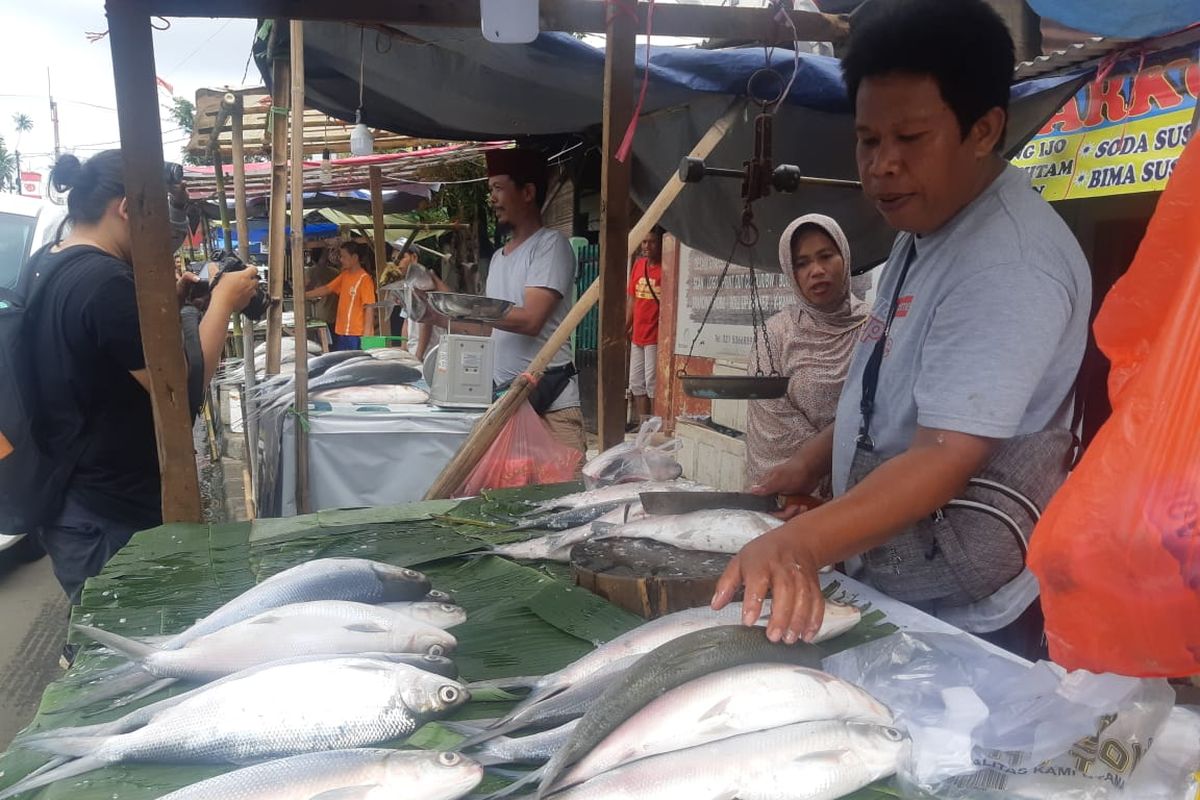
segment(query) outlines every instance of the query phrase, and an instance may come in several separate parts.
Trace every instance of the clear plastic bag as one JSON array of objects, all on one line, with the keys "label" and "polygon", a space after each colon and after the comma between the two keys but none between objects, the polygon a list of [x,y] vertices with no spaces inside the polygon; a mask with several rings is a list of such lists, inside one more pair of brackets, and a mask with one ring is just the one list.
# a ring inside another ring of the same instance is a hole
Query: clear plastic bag
[{"label": "clear plastic bag", "polygon": [[1005,798],[1084,800],[1175,800],[1183,796],[1194,763],[1164,747],[1160,754],[1153,749],[1174,705],[1174,692],[1165,681],[1065,670],[1046,661],[1031,665],[990,650],[967,635],[900,633],[835,655],[824,662],[826,670],[865,689],[893,709],[898,725],[909,733],[912,745],[897,772],[906,797],[954,800]]},{"label": "clear plastic bag", "polygon": [[682,469],[675,456],[683,444],[679,439],[669,439],[658,444],[651,443],[662,427],[662,418],[653,417],[643,422],[635,440],[620,443],[596,456],[583,467],[583,479],[587,489],[616,484],[651,480],[658,481],[673,480],[682,474]]},{"label": "clear plastic bag", "polygon": [[582,455],[578,450],[564,445],[556,440],[545,423],[533,410],[528,402],[524,401],[468,476],[454,497],[475,496],[488,489],[512,488],[535,484],[547,484],[569,481],[575,478]]}]

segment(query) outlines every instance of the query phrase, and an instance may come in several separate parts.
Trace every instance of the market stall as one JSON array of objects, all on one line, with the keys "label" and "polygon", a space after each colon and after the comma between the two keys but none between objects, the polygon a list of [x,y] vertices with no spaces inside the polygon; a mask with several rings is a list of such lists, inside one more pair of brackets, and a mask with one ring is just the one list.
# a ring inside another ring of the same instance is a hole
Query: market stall
[{"label": "market stall", "polygon": [[[558,562],[508,559],[487,552],[507,541],[541,538],[537,531],[513,532],[510,525],[538,514],[536,504],[583,488],[570,484],[498,492],[462,501],[441,501],[222,525],[173,524],[141,533],[86,588],[72,621],[99,630],[155,643],[143,655],[220,606],[225,614],[270,576],[323,569],[329,558],[366,559],[421,571],[419,593],[436,588],[446,632],[457,680],[437,678],[446,686],[470,686],[471,699],[441,723],[448,712],[436,713],[393,743],[409,749],[454,751],[467,737],[480,738],[488,720],[509,715],[519,694],[500,690],[577,663],[604,643],[670,619],[649,623],[572,585],[570,568]],[[849,627],[818,646],[824,669],[883,693],[877,655],[886,651],[899,673],[912,672],[888,698],[890,719],[920,742],[950,734],[931,729],[937,715],[920,717],[903,705],[956,686],[996,703],[981,677],[1030,675],[1030,685],[1006,687],[1009,696],[1049,703],[1056,680],[1051,672],[1029,671],[1029,665],[838,573],[822,578],[829,601],[852,615]],[[70,672],[48,689],[36,720],[0,758],[0,788],[34,774],[46,760],[37,743],[54,742],[57,728],[104,723],[197,685],[193,680],[118,708],[108,705],[149,682],[129,684],[125,658],[87,645]],[[89,769],[39,790],[38,798],[149,800],[186,785],[234,770],[234,764],[204,764],[178,750],[173,757],[153,756],[144,763],[83,764]],[[1165,742],[1191,734],[1190,717],[1172,714],[1165,684],[1108,677],[1105,696],[1140,699]],[[894,778],[863,780],[860,789],[822,795],[801,782],[796,796],[872,798],[897,797]],[[487,765],[502,746],[523,740],[524,729],[503,740],[492,738],[466,750]],[[669,644],[681,636],[740,635],[741,627],[722,628],[686,624],[664,639]],[[1152,747],[1141,762],[1164,788],[1183,774],[1171,772]],[[1090,763],[1095,777],[1116,773],[1122,782],[1133,779],[1128,765],[1115,769],[1095,753],[1071,756]],[[1099,710],[1092,708],[1055,733],[1055,741],[1070,738],[1072,726],[1089,731]],[[498,763],[479,790],[496,790],[515,777]],[[340,692],[340,688],[310,686],[298,705]],[[901,759],[897,750],[881,777],[899,769],[907,776],[919,768]],[[1070,785],[1064,773],[1039,779],[1042,791]],[[1015,712],[1043,720],[1049,712],[1029,704]],[[445,657],[423,657],[432,671],[451,668]],[[260,641],[272,628],[277,611],[260,618]],[[1128,735],[1141,743],[1146,721],[1134,733],[1112,731],[1109,742]],[[990,772],[972,767],[968,758],[966,775],[994,779]],[[147,724],[136,710],[122,728]],[[331,670],[342,657],[330,655],[318,660]],[[1056,711],[1080,713],[1078,706],[1063,702]],[[301,664],[289,663],[261,670],[296,670]],[[769,665],[746,664],[729,669],[775,669]],[[77,629],[72,640],[85,645],[91,640]],[[253,667],[245,678],[227,678],[220,686],[253,678]],[[747,683],[743,695],[753,704],[754,689]],[[860,725],[816,720],[809,725]],[[682,612],[702,620],[711,611]],[[932,669],[935,680],[919,678],[920,671]],[[972,680],[963,676],[963,668],[979,672]],[[702,667],[692,680],[709,680]],[[220,659],[208,659],[206,676]],[[1155,793],[1112,796],[1159,797]]]}]

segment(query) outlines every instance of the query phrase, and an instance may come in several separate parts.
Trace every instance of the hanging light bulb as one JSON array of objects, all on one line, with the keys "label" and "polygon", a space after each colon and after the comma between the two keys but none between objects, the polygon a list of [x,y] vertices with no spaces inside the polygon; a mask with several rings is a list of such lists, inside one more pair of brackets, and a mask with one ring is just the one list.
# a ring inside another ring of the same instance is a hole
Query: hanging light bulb
[{"label": "hanging light bulb", "polygon": [[370,130],[361,120],[362,108],[356,109],[356,124],[352,131],[350,139],[350,147],[352,155],[359,156],[371,155],[373,152],[373,137]]},{"label": "hanging light bulb", "polygon": [[350,146],[352,155],[359,156],[371,155],[373,151],[373,138],[371,132],[362,121],[362,111],[364,91],[365,37],[365,29],[360,28],[360,80],[359,103],[356,112],[355,126],[352,131],[350,139]]},{"label": "hanging light bulb", "polygon": [[332,172],[331,155],[330,151],[327,147],[323,149],[321,166],[320,171],[320,181],[322,185],[327,185],[331,183],[333,178]]}]

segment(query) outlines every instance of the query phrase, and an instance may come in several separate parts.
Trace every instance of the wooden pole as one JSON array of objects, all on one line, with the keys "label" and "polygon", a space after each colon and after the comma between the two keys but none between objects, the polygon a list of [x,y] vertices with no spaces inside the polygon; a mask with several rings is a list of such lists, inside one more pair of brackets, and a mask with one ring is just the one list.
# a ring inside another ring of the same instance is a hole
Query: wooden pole
[{"label": "wooden pole", "polygon": [[[235,216],[238,235],[238,256],[245,263],[249,264],[249,231],[246,198],[243,117],[243,97],[237,96],[231,114],[232,142],[232,157],[234,177]],[[258,432],[258,417],[251,399],[256,382],[256,371],[254,321],[245,316],[242,328],[244,381],[242,403],[244,428],[247,444],[247,462],[251,475],[256,475]],[[250,506],[248,517],[256,517],[254,482],[250,481],[248,485]]]},{"label": "wooden pole", "polygon": [[[224,158],[219,149],[214,146],[217,139],[210,139],[210,155],[213,161],[215,186],[223,235],[223,249],[227,255],[232,253],[232,230],[228,207],[228,197],[224,176]],[[219,109],[214,128],[219,133],[227,122],[235,101],[234,94],[227,93]],[[242,355],[236,351],[242,347],[241,314],[234,314],[233,319],[233,331],[234,339],[233,350],[235,355]]]},{"label": "wooden pole", "polygon": [[[550,361],[599,299],[601,278],[597,278],[578,299],[559,327],[552,335],[532,361],[527,371],[514,380],[508,392],[488,409],[476,424],[467,440],[439,475],[423,499],[440,499],[448,497],[459,487],[490,446],[532,388],[525,374],[540,376]],[[685,186],[674,172],[628,235],[627,246],[631,249],[647,235]],[[714,123],[688,155],[695,158],[706,159],[732,126],[745,107],[745,100],[735,100],[728,110]]]},{"label": "wooden pole", "polygon": [[626,421],[625,388],[627,384],[626,359],[627,338],[625,325],[628,252],[633,245],[629,243],[631,162],[628,157],[623,163],[617,160],[617,153],[632,115],[634,88],[634,51],[636,43],[635,20],[614,3],[609,5],[604,75],[601,194],[599,348],[597,417],[601,451],[623,441]]},{"label": "wooden pole", "polygon": [[310,513],[307,420],[308,393],[307,344],[307,325],[305,300],[303,192],[303,150],[304,64],[303,21],[293,20],[290,24],[291,86],[291,151],[290,166],[291,188],[290,196],[291,214],[291,256],[294,305],[295,366],[295,408],[297,416],[294,426],[296,449],[296,507],[299,514]]},{"label": "wooden pole", "polygon": [[[376,276],[377,281],[382,274],[386,258],[385,228],[382,189],[382,172],[380,167],[372,166],[369,171],[373,224],[373,241]],[[384,331],[380,329],[377,333],[384,336]]]},{"label": "wooden pole", "polygon": [[[281,369],[282,318],[286,254],[287,184],[288,106],[291,83],[291,74],[289,62],[271,50],[272,63],[271,154],[272,165],[268,239],[268,289],[272,302],[267,318],[266,376],[277,375]],[[276,19],[275,28],[284,23]]]},{"label": "wooden pole", "polygon": [[188,399],[187,376],[182,351],[181,320],[172,261],[157,89],[155,73],[151,19],[143,4],[130,0],[107,0],[107,11],[124,170],[124,183],[129,207],[133,265],[142,342],[149,379],[161,481],[163,521],[201,522],[202,513]]}]

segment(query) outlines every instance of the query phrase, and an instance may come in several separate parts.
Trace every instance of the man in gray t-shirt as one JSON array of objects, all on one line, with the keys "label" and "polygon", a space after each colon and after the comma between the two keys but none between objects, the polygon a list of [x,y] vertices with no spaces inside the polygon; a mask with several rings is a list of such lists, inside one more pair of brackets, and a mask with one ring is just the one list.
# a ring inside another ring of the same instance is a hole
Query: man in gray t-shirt
[{"label": "man in gray t-shirt", "polygon": [[[566,237],[543,226],[540,209],[546,191],[546,166],[544,158],[533,150],[489,150],[487,157],[491,203],[498,223],[513,233],[506,246],[491,257],[486,286],[487,296],[512,301],[515,305],[502,320],[491,324],[494,344],[494,379],[497,385],[505,385],[521,374],[562,323],[573,303],[575,255]],[[586,448],[577,377],[573,373],[571,344],[565,342],[551,361],[538,389],[557,388],[557,393],[540,413],[557,440],[584,453]]]},{"label": "man in gray t-shirt", "polygon": [[[865,195],[900,236],[883,272],[874,309],[851,364],[834,425],[811,438],[793,458],[767,475],[757,491],[804,495],[830,474],[837,497],[753,541],[738,554],[718,583],[714,607],[727,605],[739,585],[745,585],[744,619],[755,622],[766,595],[773,598],[767,636],[773,640],[811,639],[820,626],[824,603],[817,574],[820,567],[867,555],[867,579],[1030,658],[1041,654],[1042,625],[1036,587],[1012,536],[998,536],[977,521],[962,528],[963,539],[946,536],[943,510],[993,458],[1041,465],[1022,474],[1047,497],[1061,479],[1070,439],[1067,432],[1073,383],[1085,348],[1091,288],[1089,268],[1070,230],[1003,156],[1014,51],[1008,28],[984,0],[892,0],[863,7],[841,64],[856,122],[856,157]],[[988,553],[1004,555],[1002,570]]]}]

